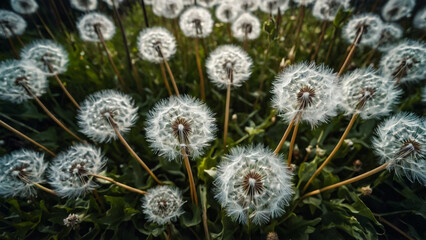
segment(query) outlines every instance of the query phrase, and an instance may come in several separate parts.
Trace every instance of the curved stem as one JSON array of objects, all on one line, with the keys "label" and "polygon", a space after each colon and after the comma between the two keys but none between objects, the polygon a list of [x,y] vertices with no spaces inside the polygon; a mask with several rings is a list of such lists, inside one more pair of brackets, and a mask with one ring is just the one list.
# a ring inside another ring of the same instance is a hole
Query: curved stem
[{"label": "curved stem", "polygon": [[349,123],[341,137],[338,143],[330,154],[327,158],[322,164],[315,172],[312,176],[308,181],[304,187],[302,191],[302,194],[306,191],[308,187],[315,178],[322,170],[332,159],[336,153],[337,153],[347,136],[354,124],[359,114],[358,113],[354,113]]},{"label": "curved stem", "polygon": [[349,64],[351,60],[357,46],[361,38],[364,31],[364,27],[362,24],[361,27],[356,36],[352,44],[351,49],[345,60],[338,73],[338,76],[342,75],[342,74],[346,68]]},{"label": "curved stem", "polygon": [[137,189],[124,184],[116,181],[116,180],[113,179],[108,177],[96,174],[88,174],[94,177],[108,181],[118,186],[128,190],[142,195],[146,194],[146,192],[142,190]]},{"label": "curved stem", "polygon": [[32,143],[38,147],[42,149],[48,153],[52,156],[54,157],[57,155],[39,143],[22,133],[16,129],[5,123],[4,121],[0,120],[0,125],[11,131],[19,136]]},{"label": "curved stem", "polygon": [[184,147],[182,147],[181,150],[181,152],[184,158],[184,161],[188,175],[190,185],[191,199],[193,203],[198,206],[198,199],[195,182],[194,179],[188,156]]},{"label": "curved stem", "polygon": [[340,187],[341,186],[345,185],[361,180],[379,172],[383,170],[388,166],[389,162],[386,163],[376,168],[365,173],[360,175],[338,183],[319,189],[308,193],[302,196],[301,199],[307,198],[307,197],[315,195],[325,191]]},{"label": "curved stem", "polygon": [[402,235],[409,240],[416,240],[410,236],[390,222],[385,219],[380,215],[375,213],[372,214],[379,219],[379,221],[383,222],[384,223],[398,232]]},{"label": "curved stem", "polygon": [[200,92],[201,98],[204,102],[205,100],[205,95],[203,71],[202,72],[201,62],[199,54],[199,39],[197,36],[195,39],[195,48],[196,62],[199,74],[200,80]]},{"label": "curved stem", "polygon": [[169,83],[168,83],[166,74],[164,64],[162,63],[160,63],[161,73],[163,79],[166,87],[167,93],[168,91],[169,96],[172,96],[173,94],[170,87]]},{"label": "curved stem", "polygon": [[[54,76],[59,85],[63,91],[72,103],[79,109],[80,107],[79,105],[76,101],[68,91],[64,85],[63,84],[58,75],[55,72]],[[46,64],[48,68],[50,73],[53,73],[53,68],[49,62],[45,61],[45,65]]]},{"label": "curved stem", "polygon": [[33,185],[44,191],[53,195],[57,196],[56,192],[48,188],[43,186],[40,184],[36,183],[32,183]]},{"label": "curved stem", "polygon": [[292,157],[295,141],[297,134],[298,128],[300,123],[300,119],[295,120],[297,121],[294,128],[290,144],[288,156],[288,160],[287,165],[289,166],[291,165]]},{"label": "curved stem", "polygon": [[274,151],[275,154],[278,154],[280,150],[285,142],[290,132],[294,125],[295,121],[296,118],[298,114],[296,114],[290,122],[285,132],[278,145]]}]

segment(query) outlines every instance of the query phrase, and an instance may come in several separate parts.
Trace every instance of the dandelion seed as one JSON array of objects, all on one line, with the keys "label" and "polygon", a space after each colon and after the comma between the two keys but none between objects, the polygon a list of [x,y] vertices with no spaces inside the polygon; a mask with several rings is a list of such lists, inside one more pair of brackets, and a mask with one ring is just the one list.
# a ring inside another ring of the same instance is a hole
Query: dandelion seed
[{"label": "dandelion seed", "polygon": [[327,21],[333,21],[339,10],[340,9],[342,9],[342,11],[347,11],[350,6],[350,0],[317,0],[314,5],[312,11],[313,16],[319,19]]},{"label": "dandelion seed", "polygon": [[426,123],[425,118],[420,118],[413,114],[409,113],[399,113],[384,121],[376,130],[377,137],[373,138],[373,149],[380,158],[380,163],[383,164],[388,163],[387,168],[390,171],[394,171],[398,177],[405,176],[411,181],[418,181],[424,185],[426,185],[426,153],[425,149],[426,143]]},{"label": "dandelion seed", "polygon": [[424,31],[426,31],[426,7],[424,7],[424,8],[418,11],[413,20],[413,24],[415,28],[420,29]]},{"label": "dandelion seed", "polygon": [[261,30],[260,22],[258,18],[250,13],[243,13],[234,21],[231,28],[232,30],[233,36],[241,41],[253,40],[259,37]]},{"label": "dandelion seed", "polygon": [[44,154],[25,149],[21,149],[1,157],[0,160],[0,196],[5,198],[10,197],[17,197],[28,198],[36,195],[37,193],[34,187],[37,184],[44,182],[43,176],[48,164],[44,162]]},{"label": "dandelion seed", "polygon": [[98,32],[99,31],[102,36],[105,40],[110,40],[114,36],[115,32],[115,26],[113,22],[105,15],[101,13],[94,12],[85,15],[81,17],[77,24],[78,29],[82,40],[92,42],[101,42]]},{"label": "dandelion seed", "polygon": [[[343,37],[347,42],[352,43],[366,45],[371,46],[377,44],[380,38],[383,28],[383,24],[379,16],[374,14],[366,13],[368,14],[362,14],[353,16],[349,22],[347,23],[343,29]],[[358,37],[359,41],[355,41]]]},{"label": "dandelion seed", "polygon": [[13,10],[14,11],[24,15],[31,14],[35,13],[38,9],[39,5],[38,4],[35,0],[11,0],[10,3]]},{"label": "dandelion seed", "polygon": [[194,38],[198,37],[199,38],[204,38],[210,35],[213,29],[213,20],[211,15],[209,11],[201,7],[193,6],[184,11],[180,17],[179,24],[181,29],[185,36]]},{"label": "dandelion seed", "polygon": [[160,16],[171,19],[174,19],[178,17],[184,8],[184,4],[183,4],[182,0],[157,0],[152,3],[153,12],[155,15]]},{"label": "dandelion seed", "polygon": [[282,14],[287,10],[289,9],[289,4],[290,0],[261,0],[260,3],[260,10],[266,13],[273,15],[277,15],[279,11]]},{"label": "dandelion seed", "polygon": [[5,38],[10,38],[21,35],[23,34],[27,26],[27,24],[25,20],[20,16],[11,11],[5,10],[0,9],[0,37]]},{"label": "dandelion seed", "polygon": [[403,34],[403,30],[402,29],[398,24],[388,23],[384,23],[383,26],[382,32],[379,40],[375,48],[382,52],[386,52],[392,49],[392,44],[393,46],[396,42],[400,40]]},{"label": "dandelion seed", "polygon": [[243,11],[253,12],[257,10],[259,6],[260,2],[259,0],[236,0],[236,3],[240,8]]},{"label": "dandelion seed", "polygon": [[396,80],[396,84],[403,84],[415,82],[426,79],[426,48],[425,43],[407,40],[393,46],[381,59],[380,64],[380,68],[384,76],[390,77]]},{"label": "dandelion seed", "polygon": [[416,4],[416,0],[388,0],[382,9],[382,16],[385,21],[396,21],[402,18],[410,16],[413,9]]},{"label": "dandelion seed", "polygon": [[58,154],[56,158],[54,158],[49,170],[49,183],[55,190],[59,196],[69,198],[77,198],[85,195],[86,193],[96,189],[97,185],[93,180],[92,174],[98,174],[102,171],[107,161],[101,152],[101,150],[91,145],[85,144],[79,144],[71,147],[67,150]]},{"label": "dandelion seed", "polygon": [[142,207],[147,220],[158,224],[163,225],[173,221],[176,221],[178,217],[184,213],[182,207],[185,202],[183,201],[181,191],[175,187],[165,186],[159,186],[154,188],[149,189],[142,201]]},{"label": "dandelion seed", "polygon": [[197,0],[197,4],[202,7],[208,8],[212,8],[216,5],[220,3],[223,0]]},{"label": "dandelion seed", "polygon": [[75,214],[69,214],[69,216],[67,218],[63,219],[64,225],[69,228],[71,228],[75,230],[79,228],[79,225],[80,221],[81,221],[79,216]]},{"label": "dandelion seed", "polygon": [[138,41],[138,49],[143,59],[151,62],[158,63],[163,63],[163,57],[168,61],[176,52],[176,41],[174,37],[167,29],[160,27],[154,27],[152,28],[148,28],[144,30],[139,34]]},{"label": "dandelion seed", "polygon": [[216,9],[216,11],[215,11],[217,19],[221,22],[225,23],[229,23],[233,21],[238,17],[240,9],[235,3],[231,2],[222,2]]},{"label": "dandelion seed", "polygon": [[85,12],[92,11],[96,9],[98,5],[98,4],[97,0],[70,0],[70,4],[74,9]]},{"label": "dandelion seed", "polygon": [[226,210],[228,215],[234,220],[244,224],[248,224],[248,219],[258,225],[265,224],[272,218],[280,217],[285,212],[284,207],[288,205],[293,193],[292,185],[291,181],[292,175],[280,159],[280,156],[275,155],[272,151],[261,146],[239,147],[231,149],[230,154],[226,156],[219,166],[215,182],[215,197]]}]

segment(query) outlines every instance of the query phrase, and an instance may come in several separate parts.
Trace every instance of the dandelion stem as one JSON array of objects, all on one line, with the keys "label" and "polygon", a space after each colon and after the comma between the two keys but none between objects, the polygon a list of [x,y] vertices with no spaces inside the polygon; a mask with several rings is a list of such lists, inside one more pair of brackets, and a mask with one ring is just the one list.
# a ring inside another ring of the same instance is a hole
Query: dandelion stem
[{"label": "dandelion stem", "polygon": [[227,23],[227,32],[230,42],[232,42],[232,38],[231,27],[230,23]]},{"label": "dandelion stem", "polygon": [[206,204],[207,204],[205,200],[204,203],[202,207],[202,212],[203,210],[202,214],[203,228],[204,228],[205,238],[206,240],[210,240],[210,236],[208,226],[207,219],[208,221],[207,214],[207,208]]},{"label": "dandelion stem", "polygon": [[40,184],[32,182],[33,185],[44,191],[53,195],[57,196],[56,192],[46,187],[45,187]]},{"label": "dandelion stem", "polygon": [[297,23],[298,23],[297,28],[295,40],[295,43],[294,43],[296,47],[295,50],[297,53],[297,48],[299,44],[299,38],[301,30],[303,25],[305,12],[305,7],[303,4],[300,8]]},{"label": "dandelion stem", "polygon": [[175,80],[174,76],[171,70],[167,60],[166,59],[162,53],[161,55],[163,59],[164,64],[166,68],[172,83],[172,85],[177,96],[181,95],[180,94],[177,86]]},{"label": "dandelion stem", "polygon": [[326,56],[324,60],[324,63],[327,63],[330,55],[331,55],[331,53],[333,49],[334,44],[337,37],[337,33],[336,33],[337,31],[335,27],[334,26],[333,36],[330,43],[329,44],[329,45]]},{"label": "dandelion stem", "polygon": [[65,35],[67,35],[67,32],[66,31],[63,23],[58,10],[56,6],[56,5],[53,0],[49,0],[49,3],[55,14],[56,19],[57,17],[58,23],[59,25],[61,30],[62,30]]},{"label": "dandelion stem", "polygon": [[80,107],[78,103],[76,101],[68,91],[64,85],[63,84],[59,77],[56,73],[54,73],[53,68],[51,64],[47,61],[44,61],[48,68],[50,73],[53,73],[56,80],[60,86],[61,88],[72,103],[79,109]]},{"label": "dandelion stem", "polygon": [[92,192],[94,195],[96,199],[100,205],[101,208],[104,212],[105,208],[104,203],[100,197],[97,190],[95,188]]},{"label": "dandelion stem", "polygon": [[171,222],[168,222],[167,227],[167,233],[168,231],[167,236],[167,240],[171,240],[172,238],[171,239],[172,233],[172,231]]},{"label": "dandelion stem", "polygon": [[297,119],[296,122],[293,132],[290,144],[288,156],[288,160],[287,165],[290,166],[291,164],[293,152],[295,141],[297,134],[298,128],[300,123],[300,119]]},{"label": "dandelion stem", "polygon": [[396,227],[396,226],[385,219],[380,215],[375,213],[372,214],[379,219],[379,221],[383,222],[384,223],[398,232],[402,235],[409,240],[416,240],[410,236],[400,229],[401,228]]},{"label": "dandelion stem", "polygon": [[188,156],[184,147],[181,147],[181,154],[183,155],[186,168],[189,180],[190,185],[191,199],[193,203],[198,206],[198,198],[197,194],[196,187],[192,171],[189,160]]},{"label": "dandelion stem", "polygon": [[27,92],[31,97],[35,99],[35,100],[45,113],[56,123],[68,133],[78,140],[78,141],[82,142],[84,141],[80,138],[69,129],[59,120],[53,115],[41,101],[31,90],[24,82],[21,81],[17,83],[20,84]]},{"label": "dandelion stem", "polygon": [[388,166],[389,162],[386,163],[376,168],[365,173],[360,175],[338,183],[319,189],[308,193],[302,196],[301,199],[304,199],[310,196],[312,196],[331,189],[337,188],[341,186],[345,185],[361,180],[379,172],[383,170]]},{"label": "dandelion stem", "polygon": [[21,137],[37,146],[42,149],[48,153],[52,156],[54,157],[57,155],[39,143],[22,133],[16,129],[5,123],[4,121],[0,120],[0,125],[4,127],[14,133]]},{"label": "dandelion stem", "polygon": [[274,154],[278,154],[283,145],[287,138],[290,132],[293,127],[295,122],[296,116],[291,120],[291,121],[288,126],[281,139],[278,145],[274,151]]},{"label": "dandelion stem", "polygon": [[336,153],[337,153],[347,136],[354,124],[359,114],[358,113],[354,113],[349,123],[341,137],[338,143],[330,154],[327,158],[322,164],[315,172],[308,181],[304,187],[302,191],[302,195],[305,192],[311,183],[315,178],[322,170],[332,159]]},{"label": "dandelion stem", "polygon": [[248,34],[248,26],[246,26],[244,27],[244,31],[243,46],[243,50],[245,51],[247,50]]},{"label": "dandelion stem", "polygon": [[[17,51],[12,39],[7,35],[6,35],[12,50],[15,57],[15,58],[19,60],[20,58],[20,57]],[[0,23],[1,28],[2,26],[2,31],[6,33],[7,32],[3,23]]]},{"label": "dandelion stem", "polygon": [[342,74],[346,68],[350,63],[353,55],[358,44],[363,34],[364,30],[364,25],[361,25],[361,26],[357,33],[356,37],[355,37],[353,42],[351,46],[351,49],[345,60],[338,73],[338,76],[342,75]]},{"label": "dandelion stem", "polygon": [[145,5],[144,0],[140,0],[140,3],[142,7],[144,18],[145,24],[147,28],[149,28],[149,24],[147,15],[146,10],[146,9]]},{"label": "dandelion stem", "polygon": [[320,36],[314,53],[311,58],[311,61],[315,61],[319,51],[321,45],[324,38],[327,26],[327,21],[324,21],[322,26]]},{"label": "dandelion stem", "polygon": [[129,70],[133,70],[132,69],[133,64],[132,63],[129,49],[127,39],[123,25],[118,11],[116,6],[115,5],[115,1],[112,1],[114,15],[118,23],[120,30],[123,42],[123,44],[125,48],[127,59]]},{"label": "dandelion stem", "polygon": [[164,65],[163,63],[160,64],[161,70],[161,74],[165,84],[167,91],[169,94],[169,96],[172,96],[173,94],[171,90],[170,86],[168,82],[165,70]]},{"label": "dandelion stem", "polygon": [[36,12],[35,12],[38,18],[42,24],[46,31],[53,40],[56,41],[56,39],[51,31],[43,19],[38,12],[37,10]]},{"label": "dandelion stem", "polygon": [[204,102],[205,100],[205,96],[204,83],[203,70],[202,72],[201,62],[199,54],[199,39],[197,36],[195,39],[195,49],[196,61],[199,74],[200,80],[200,90],[201,98]]},{"label": "dandelion stem", "polygon": [[163,184],[143,161],[134,151],[127,142],[121,134],[117,127],[117,125],[114,120],[111,116],[106,116],[107,119],[117,135],[119,139],[132,156],[138,161],[141,165],[153,178],[158,184]]},{"label": "dandelion stem", "polygon": [[228,130],[229,115],[230,105],[231,92],[231,88],[233,81],[233,73],[231,69],[229,74],[230,76],[230,82],[227,86],[226,102],[225,109],[224,129],[224,136],[223,134],[224,142],[224,150],[227,147],[226,142]]},{"label": "dandelion stem", "polygon": [[118,186],[133,192],[143,195],[147,194],[146,193],[145,191],[134,188],[119,182],[111,178],[104,176],[96,174],[90,173],[89,175],[93,176],[94,177],[108,181]]},{"label": "dandelion stem", "polygon": [[40,30],[38,25],[35,20],[32,14],[30,16],[31,21],[35,28],[38,34],[41,39],[44,39],[44,37]]}]

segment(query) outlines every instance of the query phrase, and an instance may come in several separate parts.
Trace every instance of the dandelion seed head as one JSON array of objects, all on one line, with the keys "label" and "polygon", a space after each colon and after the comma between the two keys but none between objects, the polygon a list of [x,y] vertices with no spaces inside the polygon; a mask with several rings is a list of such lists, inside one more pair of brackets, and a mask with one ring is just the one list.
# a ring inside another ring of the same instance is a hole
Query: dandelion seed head
[{"label": "dandelion seed head", "polygon": [[93,12],[83,15],[85,16],[81,17],[77,24],[78,29],[82,40],[92,42],[99,42],[101,41],[98,36],[96,28],[98,29],[106,41],[112,39],[115,33],[115,26],[113,22],[105,15],[101,13]]},{"label": "dandelion seed head", "polygon": [[313,3],[315,0],[293,0],[293,2],[294,2],[299,6],[307,6]]},{"label": "dandelion seed head", "polygon": [[424,7],[424,8],[418,11],[413,20],[413,24],[415,28],[420,29],[424,31],[426,31],[426,7]]},{"label": "dandelion seed head", "polygon": [[[209,77],[214,84],[220,88],[226,89],[229,84],[233,87],[238,87],[242,85],[250,76],[253,62],[249,55],[240,47],[232,45],[223,45],[211,52],[206,62],[207,73]],[[232,73],[232,82],[230,82]]]},{"label": "dandelion seed head", "polygon": [[195,37],[202,38],[209,36],[213,29],[213,21],[212,17],[210,13],[207,9],[200,7],[194,6],[187,9],[181,14],[179,22],[180,27],[185,36],[195,38]]},{"label": "dandelion seed head", "polygon": [[382,52],[386,52],[392,49],[392,46],[402,38],[403,32],[402,28],[397,24],[391,23],[384,23],[380,38],[377,44],[377,46],[375,46],[378,50]]},{"label": "dandelion seed head", "polygon": [[11,11],[5,10],[0,9],[0,37],[5,38],[13,38],[15,34],[16,35],[22,35],[26,29],[27,25],[26,21],[20,16]]},{"label": "dandelion seed head", "polygon": [[298,113],[302,111],[300,118],[301,121],[307,121],[313,126],[326,121],[331,117],[336,116],[337,106],[341,98],[341,91],[336,83],[338,77],[329,68],[322,66],[315,66],[314,64],[298,63],[288,67],[278,75],[273,85],[272,94],[273,94],[272,103],[273,107],[277,109],[280,114],[286,121],[291,122]]},{"label": "dandelion seed head", "polygon": [[222,0],[197,0],[197,4],[202,7],[208,8],[212,8],[216,5],[220,3],[221,3]]},{"label": "dandelion seed head", "polygon": [[359,44],[364,45],[373,46],[377,44],[380,38],[383,28],[383,23],[379,16],[375,14],[368,13],[364,14],[354,15],[344,27],[342,33],[344,38],[348,43],[352,43],[355,39],[359,32],[363,27],[363,32]]},{"label": "dandelion seed head", "polygon": [[312,12],[313,16],[319,19],[328,21],[332,21],[336,18],[335,17],[341,8],[344,11],[348,10],[350,6],[350,0],[316,0],[316,1],[313,7]]},{"label": "dandelion seed head", "polygon": [[32,98],[21,84],[25,84],[31,91],[34,95],[38,97],[45,93],[48,85],[48,80],[47,82],[46,75],[38,68],[37,68],[34,62],[30,60],[8,60],[0,63],[0,99],[8,101],[15,103],[22,103],[22,102]]},{"label": "dandelion seed head", "polygon": [[116,127],[121,134],[129,132],[131,127],[135,124],[138,117],[137,112],[138,108],[134,106],[133,99],[129,96],[114,90],[102,90],[87,97],[81,105],[77,115],[79,128],[81,132],[96,142],[108,142],[113,139],[117,139],[117,135],[108,119],[111,117],[114,122]]},{"label": "dandelion seed head", "polygon": [[260,3],[260,10],[268,14],[277,15],[279,10],[282,15],[286,10],[290,9],[289,8],[289,4],[290,0],[261,0]]},{"label": "dandelion seed head", "polygon": [[148,28],[144,30],[139,34],[138,41],[138,49],[143,59],[151,62],[158,63],[162,63],[163,61],[162,55],[167,61],[175,54],[176,50],[176,41],[174,37],[167,29],[160,27],[151,27],[153,28]]},{"label": "dandelion seed head", "polygon": [[80,221],[81,221],[79,216],[75,214],[69,214],[69,216],[67,218],[63,219],[64,225],[69,228],[71,228],[75,230],[79,228],[79,225]]},{"label": "dandelion seed head", "polygon": [[414,0],[388,0],[382,9],[382,16],[385,21],[396,21],[402,18],[410,16],[415,5],[416,5],[416,1]]},{"label": "dandelion seed head", "polygon": [[158,224],[163,225],[173,221],[176,221],[178,217],[184,213],[182,207],[184,203],[181,192],[177,187],[165,186],[159,186],[149,189],[146,194],[142,200],[142,208],[147,220]]},{"label": "dandelion seed head", "polygon": [[184,4],[183,4],[182,0],[157,0],[152,3],[153,8],[153,13],[158,16],[160,16],[171,19],[174,19],[178,17],[184,8]]},{"label": "dandelion seed head", "polygon": [[[108,7],[112,9],[115,6],[117,8],[125,1],[123,0],[103,0],[108,6]],[[155,0],[157,1],[159,0]]]},{"label": "dandelion seed head", "polygon": [[359,113],[361,118],[365,120],[366,119],[377,118],[389,115],[393,107],[398,101],[402,93],[402,90],[396,88],[393,81],[390,78],[381,76],[373,68],[365,68],[363,69],[357,69],[346,75],[341,79],[341,91],[343,95],[342,101],[340,102],[340,106],[347,115],[352,115],[355,113]]},{"label": "dandelion seed head", "polygon": [[259,6],[260,2],[259,0],[236,0],[236,3],[241,10],[244,11],[252,12],[257,10]]},{"label": "dandelion seed head", "polygon": [[403,84],[415,82],[422,80],[423,81],[426,77],[426,46],[423,42],[419,42],[408,40],[406,40],[396,45],[392,46],[390,50],[382,56],[380,63],[380,67],[381,71],[384,76],[390,77],[396,81],[399,79],[399,83]]},{"label": "dandelion seed head", "polygon": [[44,162],[44,154],[30,150],[25,149],[21,149],[0,157],[0,196],[5,198],[10,197],[15,197],[28,198],[36,195],[37,193],[33,183],[40,183],[44,182],[43,176],[48,164]]},{"label": "dandelion seed head", "polygon": [[257,225],[265,224],[271,219],[281,216],[285,212],[284,207],[289,204],[293,194],[291,179],[292,175],[282,161],[282,156],[277,156],[271,150],[259,145],[258,146],[240,147],[233,148],[220,164],[217,173],[214,183],[215,187],[215,197],[226,210],[228,215],[235,221],[246,224],[248,219]]},{"label": "dandelion seed head", "polygon": [[411,113],[399,113],[389,118],[379,125],[379,126],[376,130],[376,136],[373,140],[373,149],[380,158],[380,163],[383,164],[389,161],[388,169],[389,171],[393,170],[398,177],[405,176],[412,182],[417,181],[426,186],[426,122],[424,117],[421,118]]},{"label": "dandelion seed head", "polygon": [[252,40],[257,39],[259,36],[261,32],[261,27],[260,22],[258,18],[252,14],[248,12],[241,14],[232,24],[231,28],[233,36],[239,40],[242,41],[247,37],[247,39]]},{"label": "dandelion seed head", "polygon": [[88,144],[78,144],[72,146],[65,151],[58,154],[53,160],[48,172],[49,183],[60,197],[69,198],[77,198],[83,196],[87,193],[96,189],[98,185],[93,181],[93,177],[89,174],[98,174],[102,171],[107,161],[102,154],[100,149]]},{"label": "dandelion seed head", "polygon": [[[68,54],[63,47],[63,46],[58,44],[53,41],[49,40],[39,40],[32,43],[24,47],[21,51],[21,58],[24,59],[32,60],[39,69],[43,71],[43,73],[49,76],[66,72],[68,63]],[[49,69],[49,64],[52,69],[52,73]]]},{"label": "dandelion seed head", "polygon": [[14,11],[18,13],[26,15],[27,14],[31,14],[35,13],[38,9],[39,5],[38,4],[35,0],[11,0],[10,3],[13,10]]},{"label": "dandelion seed head", "polygon": [[186,153],[189,157],[198,158],[203,154],[204,150],[215,137],[216,130],[215,121],[212,113],[208,107],[199,100],[188,96],[182,96],[180,97],[172,97],[158,102],[148,114],[146,126],[146,136],[151,148],[161,156],[170,161],[176,160],[182,156],[181,149],[185,147]]},{"label": "dandelion seed head", "polygon": [[77,10],[85,12],[92,11],[96,9],[98,5],[98,4],[97,0],[70,0],[70,3],[71,7]]},{"label": "dandelion seed head", "polygon": [[216,9],[216,11],[215,11],[217,19],[221,22],[225,23],[229,23],[233,21],[237,18],[240,13],[240,9],[235,3],[231,2],[222,2]]}]

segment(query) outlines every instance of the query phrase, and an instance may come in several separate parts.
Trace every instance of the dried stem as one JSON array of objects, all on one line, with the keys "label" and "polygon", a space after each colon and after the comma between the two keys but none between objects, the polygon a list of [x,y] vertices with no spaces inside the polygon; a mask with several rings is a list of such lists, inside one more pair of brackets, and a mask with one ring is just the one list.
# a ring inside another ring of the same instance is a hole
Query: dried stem
[{"label": "dried stem", "polygon": [[64,34],[68,34],[67,33],[66,31],[63,23],[58,10],[56,6],[56,5],[53,0],[49,0],[49,3],[55,14],[56,19],[57,17],[58,23],[59,25],[61,30],[62,30]]},{"label": "dried stem", "polygon": [[105,208],[104,203],[100,197],[97,190],[95,188],[92,192],[94,195],[96,199],[100,205],[102,210],[105,211]]},{"label": "dried stem", "polygon": [[248,34],[248,27],[246,26],[244,27],[244,31],[243,46],[243,50],[246,51],[247,51]]},{"label": "dried stem", "polygon": [[224,140],[224,147],[226,150],[227,145],[226,144],[227,135],[228,131],[229,113],[230,107],[231,89],[233,81],[233,73],[231,69],[229,74],[230,76],[230,82],[227,86],[226,102],[225,109],[224,129],[224,136],[223,134]]},{"label": "dried stem", "polygon": [[227,23],[227,32],[230,42],[232,42],[232,37],[231,28],[231,24],[229,23]]},{"label": "dried stem", "polygon": [[293,132],[290,144],[288,156],[288,160],[287,165],[290,166],[291,164],[293,152],[295,141],[297,134],[298,128],[300,123],[300,119],[297,119],[296,122]]},{"label": "dried stem", "polygon": [[34,26],[34,27],[36,30],[38,34],[41,39],[44,39],[44,37],[39,28],[32,14],[29,16],[31,21]]},{"label": "dried stem", "polygon": [[143,195],[147,194],[146,193],[145,191],[134,188],[119,182],[111,178],[104,176],[96,174],[90,173],[89,175],[93,176],[94,177],[108,181],[118,186],[133,192]]},{"label": "dried stem", "polygon": [[[11,47],[12,50],[15,57],[15,58],[19,60],[20,58],[20,57],[17,51],[12,39],[8,36],[7,37],[7,38]],[[2,29],[2,31],[6,33],[7,32],[5,27],[3,23],[0,23],[0,25]]]},{"label": "dried stem", "polygon": [[[61,88],[72,103],[79,109],[80,107],[78,103],[76,101],[68,91],[64,85],[63,84],[58,75],[55,72],[54,76],[56,80],[60,86]],[[48,61],[44,61],[48,68],[50,73],[54,73],[53,68],[49,62]]]},{"label": "dried stem", "polygon": [[205,101],[205,97],[204,80],[203,73],[201,65],[201,62],[199,54],[199,39],[197,36],[195,39],[195,49],[196,61],[199,74],[200,80],[200,92],[201,98],[204,102]]},{"label": "dried stem", "polygon": [[143,11],[144,19],[146,27],[149,28],[149,24],[147,15],[146,10],[146,9],[145,5],[144,0],[140,0],[140,3],[142,7]]},{"label": "dried stem", "polygon": [[190,186],[191,199],[193,203],[198,206],[198,199],[195,182],[194,179],[188,156],[184,147],[181,147],[181,154],[183,155],[186,168],[189,180]]},{"label": "dried stem", "polygon": [[128,151],[141,165],[153,178],[158,184],[163,184],[143,161],[134,151],[126,141],[122,135],[121,134],[117,127],[117,125],[114,120],[111,116],[107,116],[105,115],[111,126],[113,128],[119,139]]},{"label": "dried stem", "polygon": [[[172,85],[177,96],[181,95],[180,94],[177,86],[175,80],[174,76],[171,70],[167,60],[166,59],[162,53],[161,55],[163,59],[164,64],[166,68],[172,83]],[[161,53],[161,50],[160,51]]]},{"label": "dried stem", "polygon": [[304,187],[302,191],[303,194],[307,189],[311,183],[315,178],[322,170],[333,158],[340,148],[347,136],[354,124],[356,120],[359,115],[358,113],[354,113],[349,123],[340,139],[338,143],[330,154],[327,158],[322,164],[315,172],[308,181]]},{"label": "dried stem", "polygon": [[42,186],[42,185],[37,183],[31,182],[33,185],[44,191],[53,195],[57,196],[56,192],[46,187]]},{"label": "dried stem", "polygon": [[338,76],[342,75],[342,74],[348,65],[349,65],[356,48],[360,39],[361,39],[362,35],[364,31],[364,25],[361,25],[360,29],[359,29],[357,34],[351,46],[351,49],[345,60],[338,73]]},{"label": "dried stem", "polygon": [[38,12],[37,10],[36,13],[36,14],[38,18],[42,24],[46,31],[53,40],[56,41],[56,39],[51,31],[41,16]]},{"label": "dried stem", "polygon": [[380,215],[375,213],[372,214],[379,219],[379,221],[383,222],[384,223],[398,232],[402,235],[409,240],[416,240],[410,236],[400,229],[401,228],[396,227],[396,226],[385,219]]},{"label": "dried stem", "polygon": [[207,219],[208,221],[207,214],[207,206],[204,205],[206,204],[208,203],[206,203],[204,204],[203,203],[202,213],[203,229],[204,227],[205,238],[206,240],[210,240],[210,236],[208,226]]},{"label": "dried stem", "polygon": [[331,53],[333,49],[334,44],[337,37],[336,28],[334,28],[333,35],[333,36],[329,44],[329,45],[325,59],[324,58],[324,63],[327,63],[330,55],[331,55]]},{"label": "dried stem", "polygon": [[28,141],[40,148],[47,152],[48,153],[52,156],[54,157],[57,155],[39,143],[22,133],[16,129],[5,123],[4,121],[0,120],[0,125],[4,127],[14,133]]},{"label": "dried stem", "polygon": [[284,134],[278,145],[274,151],[274,154],[278,154],[280,150],[285,142],[290,132],[293,127],[298,114],[296,114],[290,122],[285,132],[284,133]]},{"label": "dried stem", "polygon": [[316,60],[316,56],[317,56],[321,45],[324,38],[327,26],[327,21],[324,21],[322,26],[320,36],[314,53],[311,58],[311,61],[315,61]]},{"label": "dried stem", "polygon": [[[295,42],[296,49],[296,50],[299,44],[299,38],[301,30],[303,25],[305,12],[305,7],[303,4],[300,8],[299,12],[298,21],[297,19],[298,24],[296,33]],[[296,51],[297,53],[297,50]]]},{"label": "dried stem", "polygon": [[131,60],[130,51],[128,45],[127,39],[123,25],[118,11],[116,6],[115,5],[115,1],[112,1],[114,15],[118,23],[120,30],[123,42],[123,44],[125,48],[127,59],[129,70],[132,70],[133,65]]},{"label": "dried stem", "polygon": [[171,96],[174,94],[172,92],[169,84],[167,78],[164,65],[163,63],[160,64],[161,70],[161,74],[165,84],[167,91],[170,97]]}]

